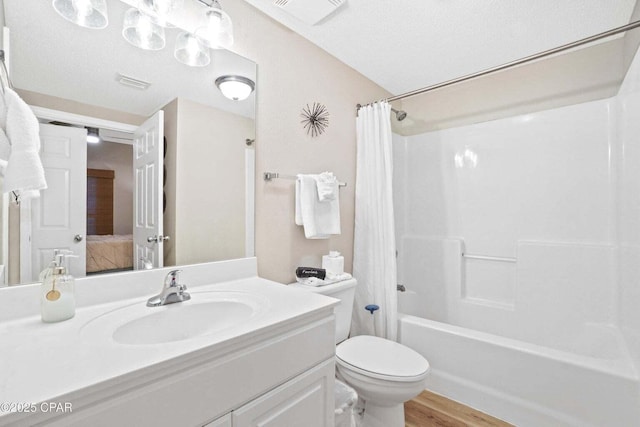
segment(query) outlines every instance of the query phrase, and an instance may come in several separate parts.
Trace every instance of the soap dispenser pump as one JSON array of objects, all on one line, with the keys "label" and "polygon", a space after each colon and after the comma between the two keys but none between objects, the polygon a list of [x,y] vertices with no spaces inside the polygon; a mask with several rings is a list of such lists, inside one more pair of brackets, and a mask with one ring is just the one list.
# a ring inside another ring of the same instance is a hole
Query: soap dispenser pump
[{"label": "soap dispenser pump", "polygon": [[75,314],[75,305],[74,278],[68,272],[68,258],[75,257],[70,250],[54,250],[54,259],[47,268],[41,274],[42,283],[41,288],[41,317],[43,322],[58,322],[72,318]]}]

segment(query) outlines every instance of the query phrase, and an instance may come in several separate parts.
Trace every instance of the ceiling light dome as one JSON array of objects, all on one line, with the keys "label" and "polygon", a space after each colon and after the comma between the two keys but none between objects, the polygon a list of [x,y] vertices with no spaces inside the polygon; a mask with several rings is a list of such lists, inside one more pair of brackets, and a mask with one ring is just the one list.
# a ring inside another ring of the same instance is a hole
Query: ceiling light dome
[{"label": "ceiling light dome", "polygon": [[130,8],[125,14],[122,34],[125,39],[134,46],[147,50],[160,50],[166,45],[164,28],[156,23],[152,17],[134,8]]},{"label": "ceiling light dome", "polygon": [[100,143],[102,139],[101,138],[99,134],[99,130],[98,128],[90,127],[86,127],[87,133],[87,143],[91,143],[93,144]]},{"label": "ceiling light dome", "polygon": [[82,27],[93,29],[102,29],[108,26],[108,20],[106,0],[53,0],[52,5],[58,14],[64,18]]},{"label": "ceiling light dome", "polygon": [[209,48],[195,36],[187,32],[181,32],[177,37],[174,55],[177,60],[187,65],[195,67],[202,67],[207,66],[210,62]]},{"label": "ceiling light dome", "polygon": [[255,83],[250,79],[242,76],[228,75],[227,75],[216,78],[215,83],[224,96],[232,100],[240,101],[248,98],[255,88]]}]

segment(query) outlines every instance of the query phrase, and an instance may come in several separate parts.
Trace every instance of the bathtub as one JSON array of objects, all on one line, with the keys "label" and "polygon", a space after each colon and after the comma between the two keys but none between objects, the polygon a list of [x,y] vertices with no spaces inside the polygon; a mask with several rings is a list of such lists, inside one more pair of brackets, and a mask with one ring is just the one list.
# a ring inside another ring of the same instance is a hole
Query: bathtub
[{"label": "bathtub", "polygon": [[427,389],[492,415],[521,427],[574,426],[586,427],[595,426],[640,427],[640,393],[638,375],[625,351],[624,344],[617,345],[618,338],[603,329],[598,336],[592,333],[592,345],[585,347],[583,354],[555,349],[460,327],[405,314],[399,314],[399,341],[427,357],[432,369],[427,385]]}]

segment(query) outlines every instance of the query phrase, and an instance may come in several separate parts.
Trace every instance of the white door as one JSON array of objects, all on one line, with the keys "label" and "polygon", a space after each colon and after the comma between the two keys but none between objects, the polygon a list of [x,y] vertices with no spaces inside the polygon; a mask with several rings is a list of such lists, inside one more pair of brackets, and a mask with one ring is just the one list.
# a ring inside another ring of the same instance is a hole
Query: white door
[{"label": "white door", "polygon": [[163,267],[163,241],[167,239],[163,234],[163,218],[162,214],[163,194],[162,182],[163,170],[163,111],[158,111],[134,132],[134,225],[133,229],[134,239],[134,269],[143,269],[147,260],[155,267]]},{"label": "white door", "polygon": [[40,197],[34,199],[21,201],[21,258],[25,257],[21,263],[21,282],[37,281],[40,272],[49,264],[53,257],[54,249],[67,249],[73,251],[77,258],[71,258],[69,262],[70,272],[74,277],[84,277],[86,273],[86,173],[87,131],[83,128],[78,128],[41,124],[40,128],[41,148],[40,155],[43,165],[48,188],[42,191]]}]

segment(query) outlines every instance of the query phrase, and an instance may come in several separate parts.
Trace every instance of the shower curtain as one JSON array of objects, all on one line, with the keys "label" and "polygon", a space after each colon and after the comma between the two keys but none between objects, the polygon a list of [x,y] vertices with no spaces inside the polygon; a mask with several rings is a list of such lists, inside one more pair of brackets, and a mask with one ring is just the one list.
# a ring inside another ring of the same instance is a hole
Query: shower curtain
[{"label": "shower curtain", "polygon": [[[356,121],[357,131],[357,168],[356,179],[354,257],[353,275],[359,281],[356,290],[352,329],[352,335],[375,335],[395,341],[397,336],[397,274],[392,185],[392,138],[390,116],[390,105],[386,102],[380,102],[360,108]],[[370,304],[379,305],[379,309],[372,314],[364,308]]]}]

